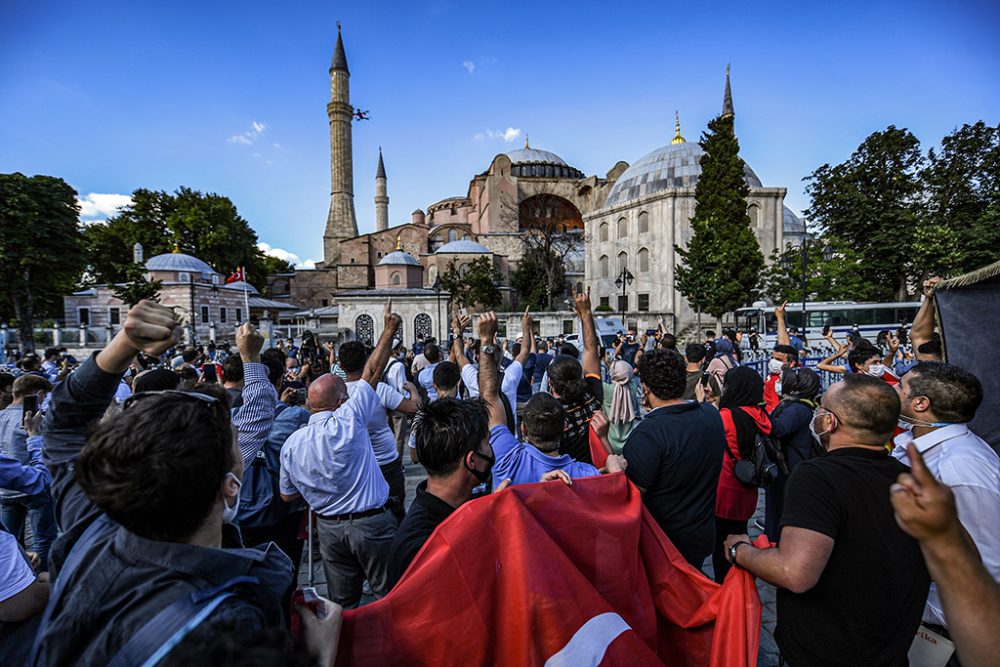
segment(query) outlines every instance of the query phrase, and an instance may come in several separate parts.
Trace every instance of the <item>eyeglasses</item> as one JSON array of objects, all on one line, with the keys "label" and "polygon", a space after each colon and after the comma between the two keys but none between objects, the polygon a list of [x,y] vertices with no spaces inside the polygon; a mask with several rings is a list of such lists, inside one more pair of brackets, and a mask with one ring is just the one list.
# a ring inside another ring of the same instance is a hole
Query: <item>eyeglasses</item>
[{"label": "eyeglasses", "polygon": [[133,394],[124,401],[122,406],[123,412],[136,403],[152,396],[175,396],[203,403],[210,406],[219,403],[219,399],[213,396],[198,392],[190,392],[174,389],[166,390],[146,391]]}]

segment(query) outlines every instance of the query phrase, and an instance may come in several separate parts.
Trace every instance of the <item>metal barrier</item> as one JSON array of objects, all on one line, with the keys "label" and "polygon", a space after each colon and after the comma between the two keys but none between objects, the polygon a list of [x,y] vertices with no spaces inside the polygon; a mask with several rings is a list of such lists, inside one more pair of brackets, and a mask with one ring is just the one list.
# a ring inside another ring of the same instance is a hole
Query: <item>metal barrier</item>
[{"label": "metal barrier", "polygon": [[[752,351],[743,351],[743,360],[742,365],[747,366],[752,368],[760,374],[762,378],[766,379],[768,375],[767,366],[770,357],[770,353],[762,350]],[[827,357],[815,356],[817,357],[806,357],[801,360],[803,366],[815,370],[819,376],[821,383],[822,391],[826,391],[832,384],[842,379],[844,375],[816,369],[816,366]]]}]

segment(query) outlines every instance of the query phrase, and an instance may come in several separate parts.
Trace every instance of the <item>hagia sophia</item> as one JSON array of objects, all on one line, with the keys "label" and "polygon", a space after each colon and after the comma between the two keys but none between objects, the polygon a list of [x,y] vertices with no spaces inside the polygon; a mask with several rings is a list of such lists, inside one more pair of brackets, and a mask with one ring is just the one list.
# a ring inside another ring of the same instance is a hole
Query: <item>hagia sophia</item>
[{"label": "hagia sophia", "polygon": [[[696,181],[700,173],[701,147],[685,140],[677,117],[672,140],[630,163],[618,160],[603,176],[587,175],[552,152],[531,146],[526,136],[523,148],[496,155],[483,172],[471,177],[465,195],[449,196],[412,213],[406,223],[390,226],[388,173],[380,150],[376,174],[375,231],[359,235],[355,212],[352,131],[355,109],[350,100],[350,72],[340,26],[330,68],[331,98],[327,106],[330,127],[331,199],[323,240],[324,258],[312,269],[268,277],[269,300],[254,294],[259,309],[277,321],[308,320],[310,327],[339,332],[338,340],[374,341],[380,333],[384,300],[390,296],[403,321],[403,340],[409,343],[418,335],[438,337],[447,332],[447,293],[442,291],[439,279],[453,261],[459,269],[483,256],[493,265],[502,296],[501,328],[509,321],[511,333],[520,330],[519,298],[510,281],[525,252],[525,230],[553,222],[584,239],[564,257],[566,283],[579,289],[590,288],[594,306],[610,315],[624,312],[626,323],[639,329],[655,328],[659,316],[669,329],[681,335],[694,324],[696,315],[674,286],[675,244],[684,245],[690,240]],[[764,257],[787,243],[799,243],[805,232],[805,223],[784,205],[785,187],[767,187],[746,163],[744,176],[749,187],[748,214]],[[541,335],[573,333],[576,319],[564,300],[561,307],[537,317]],[[735,115],[728,67],[721,113]],[[67,325],[74,327],[79,304],[66,302]],[[201,260],[190,258],[206,281],[213,280]],[[624,281],[615,282],[623,273],[632,279]],[[218,321],[210,309],[207,321]]]}]

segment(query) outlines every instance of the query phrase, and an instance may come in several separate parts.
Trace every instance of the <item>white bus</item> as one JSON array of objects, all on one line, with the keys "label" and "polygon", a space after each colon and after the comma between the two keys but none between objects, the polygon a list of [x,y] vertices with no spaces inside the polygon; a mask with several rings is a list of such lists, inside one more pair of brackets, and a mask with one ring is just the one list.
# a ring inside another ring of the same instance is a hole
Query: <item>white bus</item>
[{"label": "white bus", "polygon": [[[920,302],[861,303],[847,301],[806,303],[804,322],[801,303],[788,303],[786,307],[786,320],[788,328],[797,327],[800,333],[804,331],[809,345],[814,346],[822,340],[822,328],[830,326],[834,336],[841,343],[846,342],[847,335],[856,330],[866,339],[874,343],[880,332],[885,330],[896,332],[902,325],[911,325],[920,306]],[[775,306],[756,301],[751,307],[737,309],[736,314],[738,328],[744,332],[753,327],[763,337],[764,349],[770,350],[776,342],[777,336]]]}]

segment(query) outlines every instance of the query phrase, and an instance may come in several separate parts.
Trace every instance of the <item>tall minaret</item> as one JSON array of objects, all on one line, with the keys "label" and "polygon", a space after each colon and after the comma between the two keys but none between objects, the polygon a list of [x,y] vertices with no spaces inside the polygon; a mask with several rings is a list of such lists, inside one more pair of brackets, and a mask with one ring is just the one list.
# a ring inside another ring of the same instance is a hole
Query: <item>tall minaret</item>
[{"label": "tall minaret", "polygon": [[730,67],[727,63],[726,72],[726,81],[724,99],[723,108],[721,116],[724,118],[734,118],[734,112],[730,81]]},{"label": "tall minaret", "polygon": [[388,227],[388,210],[389,198],[387,194],[387,179],[381,149],[379,147],[379,157],[376,177],[375,202],[375,227],[376,231],[385,231]]},{"label": "tall minaret", "polygon": [[327,107],[330,125],[331,165],[331,202],[324,237],[324,265],[328,268],[335,268],[340,256],[339,244],[342,240],[358,236],[358,232],[353,199],[352,128],[354,109],[350,101],[349,88],[349,72],[339,22],[338,35],[331,66],[329,71],[331,80],[331,100]]}]

